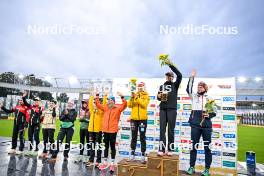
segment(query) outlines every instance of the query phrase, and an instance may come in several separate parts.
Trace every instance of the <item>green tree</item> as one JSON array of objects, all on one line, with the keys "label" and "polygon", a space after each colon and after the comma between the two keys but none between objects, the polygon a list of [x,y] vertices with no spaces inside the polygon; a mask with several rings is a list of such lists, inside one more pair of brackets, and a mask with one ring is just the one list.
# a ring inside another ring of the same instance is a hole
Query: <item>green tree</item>
[{"label": "green tree", "polygon": [[[52,87],[52,84],[46,81],[39,78],[38,78],[33,74],[28,75],[23,78],[19,78],[18,76],[19,75],[12,72],[5,72],[0,75],[0,82],[3,82],[15,84],[24,84],[34,86],[48,87]],[[30,91],[30,93],[29,98],[31,99],[35,97],[36,96],[40,97],[43,100],[52,100],[52,94],[49,92]],[[9,88],[0,87],[0,97],[7,97],[7,95],[21,95],[21,94],[20,90]]]}]

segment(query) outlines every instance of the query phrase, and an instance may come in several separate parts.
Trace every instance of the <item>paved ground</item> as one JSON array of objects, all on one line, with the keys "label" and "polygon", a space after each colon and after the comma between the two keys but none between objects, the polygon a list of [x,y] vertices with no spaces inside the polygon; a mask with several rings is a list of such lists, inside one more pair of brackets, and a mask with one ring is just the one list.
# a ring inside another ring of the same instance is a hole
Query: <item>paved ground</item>
[{"label": "paved ground", "polygon": [[106,172],[102,173],[97,169],[92,168],[88,168],[82,163],[75,163],[71,157],[72,156],[78,153],[77,149],[73,149],[70,153],[70,157],[67,162],[63,161],[63,157],[61,151],[59,154],[59,160],[54,164],[50,164],[45,160],[38,159],[38,157],[30,157],[14,155],[8,155],[7,153],[10,148],[10,139],[1,137],[0,140],[0,176],[8,175],[9,176],[21,176],[28,175],[32,176],[39,175],[45,176],[56,175],[67,176],[71,175],[78,176],[85,176],[89,175],[93,176],[102,175],[106,176],[111,175],[115,175],[115,173],[111,174],[110,172]]},{"label": "paved ground", "polygon": [[[115,173],[111,173],[107,171],[105,172],[101,172],[97,169],[93,168],[88,168],[82,163],[75,163],[73,157],[77,155],[79,152],[77,148],[71,150],[69,159],[67,162],[63,161],[63,157],[61,152],[58,154],[59,158],[56,164],[50,164],[45,160],[38,159],[37,157],[30,157],[14,155],[8,155],[7,153],[10,148],[11,143],[11,139],[9,138],[0,137],[0,176],[8,175],[9,176],[21,176],[28,175],[33,176],[37,175],[48,176],[53,176],[57,175],[66,176],[72,175],[83,176],[91,175],[92,176],[105,176],[116,175]],[[244,163],[239,162],[238,167],[238,171],[239,175],[247,175],[246,167]],[[264,166],[259,164],[258,163],[257,168],[258,175],[264,175]],[[181,173],[182,176],[186,174]]]}]

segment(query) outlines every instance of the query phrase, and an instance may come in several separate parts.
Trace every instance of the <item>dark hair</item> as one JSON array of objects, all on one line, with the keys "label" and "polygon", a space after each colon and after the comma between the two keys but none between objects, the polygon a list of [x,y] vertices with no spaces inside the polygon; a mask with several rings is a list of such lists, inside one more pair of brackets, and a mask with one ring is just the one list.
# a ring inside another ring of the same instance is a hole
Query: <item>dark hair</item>
[{"label": "dark hair", "polygon": [[57,104],[57,101],[56,100],[52,100],[49,102],[54,102],[52,103]]},{"label": "dark hair", "polygon": [[207,93],[208,89],[208,85],[204,82],[202,81],[198,83],[198,86],[202,86],[205,90]]}]

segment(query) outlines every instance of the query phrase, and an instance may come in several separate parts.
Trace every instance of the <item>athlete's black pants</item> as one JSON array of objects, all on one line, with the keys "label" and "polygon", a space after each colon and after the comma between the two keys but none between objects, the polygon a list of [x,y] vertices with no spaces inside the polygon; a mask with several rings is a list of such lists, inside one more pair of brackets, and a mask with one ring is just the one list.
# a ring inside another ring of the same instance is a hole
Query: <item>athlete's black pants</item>
[{"label": "athlete's black pants", "polygon": [[191,127],[191,135],[192,145],[192,149],[190,152],[190,166],[193,167],[195,166],[196,159],[197,155],[197,151],[200,138],[202,135],[204,148],[205,154],[205,168],[209,169],[211,165],[212,161],[212,154],[209,146],[211,142],[212,130],[211,128],[205,128],[195,127]]},{"label": "athlete's black pants", "polygon": [[63,141],[66,136],[66,140],[64,153],[64,157],[68,157],[68,154],[70,150],[70,143],[72,139],[72,137],[74,133],[74,129],[72,127],[70,128],[60,128],[60,129],[57,139],[57,143],[56,150],[53,151],[52,158],[56,158],[59,151],[60,143],[61,145]]},{"label": "athlete's black pants", "polygon": [[131,120],[131,136],[132,134],[131,143],[131,154],[134,155],[135,155],[136,146],[137,142],[138,130],[140,134],[141,150],[143,156],[145,155],[146,147],[146,132],[147,124],[147,120]]},{"label": "athlete's black pants", "polygon": [[90,132],[90,142],[91,146],[90,144],[91,149],[90,154],[91,152],[89,161],[92,162],[94,161],[95,153],[95,149],[97,149],[97,157],[96,162],[101,163],[101,155],[102,151],[101,147],[102,133],[103,132]]},{"label": "athlete's black pants", "polygon": [[174,132],[176,121],[177,112],[176,109],[161,109],[160,112],[160,144],[159,151],[165,152],[166,142],[166,133],[165,135],[167,124],[168,126],[168,146],[167,144],[168,151],[172,151],[175,149],[174,142]]},{"label": "athlete's black pants", "polygon": [[109,149],[109,145],[111,149],[111,159],[115,159],[116,153],[115,142],[116,144],[116,137],[117,133],[105,133],[103,134],[104,136],[104,140],[103,140],[105,145],[104,156],[104,158],[108,158]]},{"label": "athlete's black pants", "polygon": [[[87,147],[87,156],[91,155],[90,154],[90,150],[89,139],[89,134],[88,129],[80,129],[80,144],[81,142],[80,147],[80,155],[83,155],[84,149],[86,147]],[[88,144],[87,146],[84,145]],[[86,140],[86,144],[85,143]],[[82,143],[82,147],[81,145]]]},{"label": "athlete's black pants", "polygon": [[16,121],[14,120],[13,130],[12,137],[12,149],[16,149],[17,145],[17,141],[18,137],[19,134],[20,143],[19,150],[22,151],[23,151],[24,147],[25,140],[24,137],[24,124],[16,124]]},{"label": "athlete's black pants", "polygon": [[36,149],[34,150],[38,151],[38,145],[40,142],[39,138],[40,126],[39,124],[32,124],[34,125],[29,125],[28,132],[28,137],[30,144],[30,150],[34,149],[33,148],[33,144],[34,145],[33,141],[35,141],[36,147]]},{"label": "athlete's black pants", "polygon": [[54,139],[54,135],[55,129],[43,128],[42,130],[43,138],[44,148],[43,153],[47,153],[47,145],[49,141],[50,145],[50,153],[51,151],[51,145],[52,147],[55,141]]}]

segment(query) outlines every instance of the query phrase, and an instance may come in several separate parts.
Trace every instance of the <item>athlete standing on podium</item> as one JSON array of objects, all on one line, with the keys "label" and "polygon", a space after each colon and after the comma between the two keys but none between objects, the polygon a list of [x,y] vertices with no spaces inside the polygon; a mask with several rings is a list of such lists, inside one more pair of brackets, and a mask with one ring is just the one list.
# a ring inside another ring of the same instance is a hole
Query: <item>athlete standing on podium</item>
[{"label": "athlete standing on podium", "polygon": [[149,95],[145,90],[145,84],[144,82],[140,82],[137,86],[138,90],[137,92],[132,92],[131,97],[128,103],[128,107],[132,109],[131,112],[131,137],[132,135],[131,142],[131,154],[129,160],[130,161],[134,161],[135,159],[135,153],[137,141],[138,131],[140,135],[141,151],[141,163],[145,163],[146,142],[146,138],[147,118],[148,120],[147,112],[147,108],[150,100]]},{"label": "athlete standing on podium", "polygon": [[[209,170],[212,162],[212,155],[210,147],[211,142],[212,130],[212,125],[211,118],[216,116],[217,107],[213,104],[214,100],[207,95],[208,88],[207,84],[203,82],[199,82],[198,85],[197,93],[193,93],[193,85],[194,79],[196,75],[196,70],[193,70],[189,79],[186,91],[190,97],[192,102],[192,111],[190,116],[189,121],[191,128],[191,132],[192,148],[190,152],[190,166],[187,172],[187,174],[191,175],[195,173],[195,164],[197,155],[197,151],[201,135],[203,139],[203,143],[205,154],[205,169],[201,176],[210,176]],[[211,105],[209,108],[209,103]]]},{"label": "athlete standing on podium", "polygon": [[[164,75],[166,75],[166,82],[162,85],[160,87],[157,97],[158,100],[161,101],[160,106],[160,140],[158,156],[162,156],[165,154],[166,146],[166,135],[165,135],[167,124],[168,126],[168,143],[167,147],[168,151],[166,155],[171,156],[174,149],[174,131],[176,122],[177,110],[177,101],[178,91],[180,84],[182,80],[182,75],[180,72],[168,58],[168,55],[163,56],[160,56],[160,60],[162,60],[162,65],[168,65],[171,69],[173,72],[168,72]],[[174,77],[174,73],[177,75],[176,80],[177,81],[173,82]]]}]

